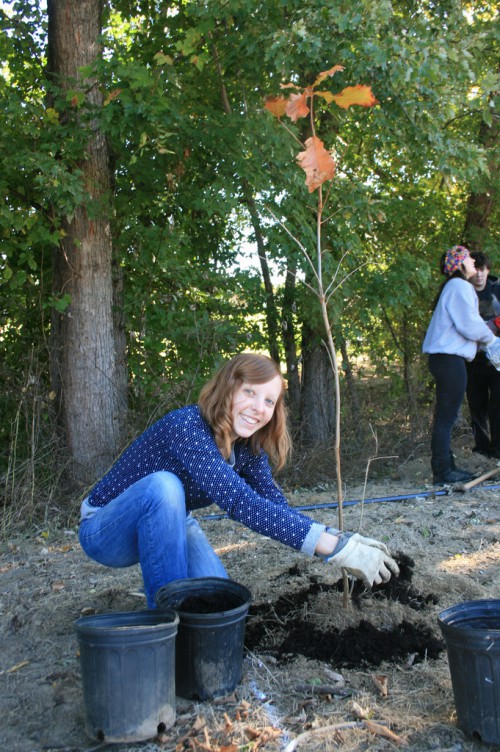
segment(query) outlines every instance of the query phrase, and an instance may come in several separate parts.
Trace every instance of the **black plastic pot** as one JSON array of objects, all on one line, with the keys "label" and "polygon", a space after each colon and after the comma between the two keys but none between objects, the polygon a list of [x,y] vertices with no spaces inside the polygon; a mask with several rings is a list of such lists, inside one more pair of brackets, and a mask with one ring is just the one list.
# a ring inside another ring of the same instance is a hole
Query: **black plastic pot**
[{"label": "black plastic pot", "polygon": [[251,592],[242,585],[229,579],[208,577],[179,580],[170,583],[159,590],[155,599],[159,609],[174,609],[179,615],[179,625],[176,641],[176,691],[179,696],[189,699],[204,700],[230,693],[241,680],[242,670],[245,623],[251,600]]},{"label": "black plastic pot", "polygon": [[179,621],[177,614],[173,611],[145,611],[104,614],[80,618],[74,623],[79,642],[85,716],[85,730],[92,738],[108,742],[123,742],[147,740],[173,725],[175,718],[175,638]]},{"label": "black plastic pot", "polygon": [[447,609],[439,614],[438,622],[446,643],[453,692],[459,726],[472,738],[487,744],[500,744],[500,600],[478,600],[465,602]]}]

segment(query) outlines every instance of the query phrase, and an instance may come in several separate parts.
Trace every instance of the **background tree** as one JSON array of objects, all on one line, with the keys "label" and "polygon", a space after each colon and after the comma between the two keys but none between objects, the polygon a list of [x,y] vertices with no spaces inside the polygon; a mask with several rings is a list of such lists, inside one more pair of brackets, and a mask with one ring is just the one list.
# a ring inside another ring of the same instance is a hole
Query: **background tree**
[{"label": "background tree", "polygon": [[[355,389],[366,372],[383,378],[393,398],[405,401],[403,432],[414,426],[429,400],[426,379],[421,377],[420,347],[438,277],[436,261],[441,250],[466,235],[495,257],[498,217],[493,172],[497,147],[492,93],[496,86],[494,11],[492,4],[380,2],[272,2],[159,3],[118,0],[105,4],[99,43],[86,57],[57,61],[55,46],[47,62],[47,15],[31,0],[6,3],[0,13],[0,103],[4,117],[0,141],[0,208],[2,303],[0,346],[6,387],[1,403],[1,455],[16,505],[21,476],[10,471],[22,461],[30,466],[30,494],[40,482],[39,448],[65,444],[50,417],[50,407],[57,403],[65,431],[81,427],[82,442],[88,441],[82,406],[99,373],[110,392],[102,404],[92,400],[90,431],[106,453],[169,408],[195,399],[199,386],[220,358],[247,347],[277,353],[286,364],[294,432],[314,444],[326,440],[335,408],[328,390],[329,367],[315,364],[325,354],[320,343],[323,325],[301,284],[307,269],[294,244],[270,218],[269,209],[305,241],[314,234],[313,206],[304,200],[303,179],[294,166],[295,148],[262,113],[264,98],[279,92],[279,83],[295,76],[301,85],[336,62],[346,67],[331,91],[354,82],[369,82],[381,105],[368,112],[317,110],[318,127],[339,163],[324,240],[332,270],[341,262],[346,282],[330,302],[335,341],[339,343],[353,410],[358,402]],[[475,241],[464,228],[473,196],[486,198],[491,205]],[[355,424],[362,438],[368,421],[394,421],[392,398]],[[75,445],[65,434],[72,470],[84,466],[95,447]],[[79,25],[90,4],[71,3],[69,28]],[[125,419],[125,386],[132,411],[122,440],[114,418]],[[319,421],[313,405],[328,405],[326,422]],[[86,174],[99,164],[97,193]],[[96,276],[90,256],[94,251],[104,266]],[[49,379],[49,342],[54,362],[54,390]],[[76,358],[83,365],[83,373],[68,371]],[[68,387],[82,398],[66,404]],[[83,264],[76,279],[67,262]],[[254,247],[253,269],[242,263]],[[51,3],[54,18],[62,3]],[[90,227],[100,242],[94,249]]]},{"label": "background tree", "polygon": [[102,94],[95,78],[83,72],[91,70],[101,53],[100,40],[102,3],[98,0],[70,1],[48,0],[48,86],[51,108],[57,121],[71,120],[83,150],[72,169],[79,171],[82,185],[82,200],[68,217],[53,215],[59,229],[60,243],[54,252],[53,293],[55,297],[67,296],[69,304],[63,312],[53,308],[50,342],[51,380],[61,425],[64,430],[72,463],[71,472],[72,478],[88,484],[106,470],[121,446],[126,409],[126,379],[120,368],[126,373],[126,363],[118,350],[113,313],[112,238],[111,233],[112,200],[106,140],[94,113],[102,106]]}]

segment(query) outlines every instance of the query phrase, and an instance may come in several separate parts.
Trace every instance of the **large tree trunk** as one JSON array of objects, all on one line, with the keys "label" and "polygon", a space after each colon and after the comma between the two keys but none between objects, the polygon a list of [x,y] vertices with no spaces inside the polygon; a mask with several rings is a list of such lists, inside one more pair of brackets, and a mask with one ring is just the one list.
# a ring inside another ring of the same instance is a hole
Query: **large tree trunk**
[{"label": "large tree trunk", "polygon": [[65,92],[72,90],[85,93],[85,101],[79,108],[78,126],[88,132],[86,155],[79,166],[87,198],[76,210],[72,218],[62,221],[66,235],[54,257],[54,295],[70,294],[71,303],[63,315],[54,311],[51,336],[51,370],[61,426],[64,431],[71,459],[70,474],[72,479],[82,484],[92,483],[107,468],[120,448],[124,415],[123,370],[125,366],[122,353],[117,351],[114,328],[113,307],[112,247],[110,226],[111,206],[109,165],[105,138],[95,121],[88,117],[90,108],[102,106],[101,94],[94,81],[81,78],[80,67],[91,65],[102,52],[97,41],[101,30],[102,3],[98,0],[48,0],[49,32],[48,71],[52,81]]}]

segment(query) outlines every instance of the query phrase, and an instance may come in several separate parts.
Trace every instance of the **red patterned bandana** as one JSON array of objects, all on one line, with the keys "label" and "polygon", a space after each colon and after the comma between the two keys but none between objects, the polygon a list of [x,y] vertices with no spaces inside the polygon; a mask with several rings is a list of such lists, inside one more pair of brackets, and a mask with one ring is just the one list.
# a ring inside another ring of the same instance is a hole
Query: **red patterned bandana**
[{"label": "red patterned bandana", "polygon": [[455,272],[469,255],[469,250],[463,246],[455,246],[446,252],[444,264],[444,275],[451,276]]}]

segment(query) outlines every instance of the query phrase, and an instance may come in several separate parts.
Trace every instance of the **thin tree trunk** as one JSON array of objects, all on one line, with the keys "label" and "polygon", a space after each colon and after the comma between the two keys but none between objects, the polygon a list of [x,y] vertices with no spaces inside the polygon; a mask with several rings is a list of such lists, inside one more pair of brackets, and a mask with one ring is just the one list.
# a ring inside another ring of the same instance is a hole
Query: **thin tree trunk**
[{"label": "thin tree trunk", "polygon": [[[120,448],[124,415],[123,374],[124,362],[116,347],[113,314],[112,246],[110,225],[111,203],[107,148],[104,135],[89,114],[90,109],[102,105],[101,93],[93,80],[82,79],[79,71],[82,66],[92,65],[101,53],[98,40],[101,29],[102,3],[98,0],[48,0],[49,34],[48,72],[52,82],[61,88],[63,95],[71,90],[85,93],[85,100],[81,104],[77,98],[71,103],[80,128],[87,131],[88,137],[85,157],[78,166],[87,197],[85,203],[78,206],[73,216],[61,222],[66,234],[54,256],[53,290],[55,295],[69,294],[72,303],[62,315],[54,311],[51,338],[51,368],[61,426],[64,431],[71,459],[70,476],[81,485],[91,483],[108,467]],[[120,374],[117,364],[120,357]]]},{"label": "thin tree trunk", "polygon": [[[278,313],[276,306],[273,286],[270,273],[264,239],[261,230],[260,221],[253,198],[248,196],[243,200],[248,208],[256,240],[259,259],[266,295],[266,310],[265,310],[269,350],[271,356],[278,364],[280,360],[278,341],[279,334]],[[248,186],[245,186],[246,190],[250,190]]]},{"label": "thin tree trunk", "polygon": [[342,369],[345,375],[347,390],[349,397],[351,420],[355,430],[356,435],[360,436],[363,430],[361,415],[361,409],[358,391],[353,374],[353,372],[347,349],[347,345],[343,336],[339,336],[338,340],[342,357]]},{"label": "thin tree trunk", "polygon": [[[493,111],[493,119],[491,127],[482,120],[479,132],[479,141],[486,150],[491,178],[487,178],[487,183],[482,190],[471,193],[468,199],[464,229],[464,244],[472,250],[479,251],[484,250],[484,242],[489,232],[490,220],[497,198],[495,188],[498,171],[498,152],[497,148],[499,137],[499,130],[498,119]],[[490,96],[491,101],[495,99]]]},{"label": "thin tree trunk", "polygon": [[297,264],[293,259],[289,259],[284,289],[282,317],[282,336],[285,352],[288,388],[287,392],[287,399],[292,425],[297,426],[300,421],[300,413],[301,391],[300,377],[296,343],[294,317],[295,295]]},{"label": "thin tree trunk", "polygon": [[[242,202],[248,208],[256,240],[259,259],[266,295],[266,318],[268,346],[270,355],[276,362],[280,361],[278,338],[279,334],[278,315],[270,272],[267,257],[266,249],[259,216],[254,202],[252,189],[249,183],[242,179],[243,197]],[[223,109],[226,114],[231,114],[231,105],[224,81],[222,69],[216,45],[213,41],[213,35],[210,31],[209,36],[212,41],[212,55],[219,80],[221,101]]]}]

